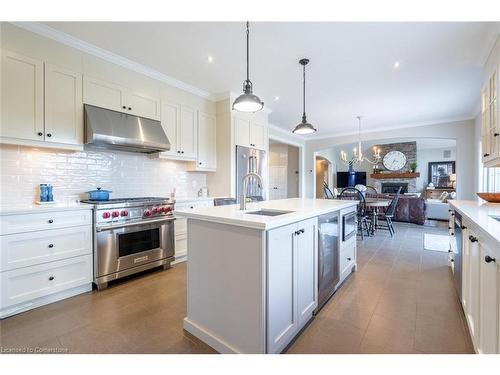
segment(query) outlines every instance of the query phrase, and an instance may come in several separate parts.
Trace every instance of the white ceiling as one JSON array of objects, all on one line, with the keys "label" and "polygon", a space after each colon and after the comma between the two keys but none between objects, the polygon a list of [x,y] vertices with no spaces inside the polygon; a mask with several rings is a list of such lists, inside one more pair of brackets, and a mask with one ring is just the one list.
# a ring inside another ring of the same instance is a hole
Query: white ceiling
[{"label": "white ceiling", "polygon": [[[392,127],[415,123],[471,118],[477,108],[480,88],[483,79],[481,68],[498,34],[499,23],[357,23],[259,22],[250,24],[250,77],[254,85],[254,90],[272,111],[270,119],[272,123],[290,131],[301,119],[301,67],[297,61],[304,56],[311,60],[307,70],[307,106],[308,120],[318,128],[317,136],[333,135],[355,131],[357,127],[355,115],[364,115],[363,130]],[[49,26],[134,61],[213,94],[231,91],[239,93],[245,76],[245,31],[243,22],[166,22],[162,23],[94,22],[49,22]],[[394,61],[401,61],[398,69],[393,68]],[[213,63],[208,62],[208,55],[213,57]]]}]

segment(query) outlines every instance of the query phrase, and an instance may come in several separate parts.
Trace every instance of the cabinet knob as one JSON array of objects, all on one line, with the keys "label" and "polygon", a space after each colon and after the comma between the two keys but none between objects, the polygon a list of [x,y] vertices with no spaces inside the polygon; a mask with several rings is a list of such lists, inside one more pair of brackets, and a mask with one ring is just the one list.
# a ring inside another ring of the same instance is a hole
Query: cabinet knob
[{"label": "cabinet knob", "polygon": [[296,235],[300,235],[300,231],[295,231],[294,234]]},{"label": "cabinet knob", "polygon": [[37,135],[39,136],[43,136],[43,133],[42,132],[38,132]]},{"label": "cabinet knob", "polygon": [[346,259],[349,261],[353,260],[349,257]]},{"label": "cabinet knob", "polygon": [[483,153],[483,157],[487,157],[491,155],[489,153],[485,153],[484,155]]},{"label": "cabinet knob", "polygon": [[190,206],[190,209],[194,209],[194,206]]},{"label": "cabinet knob", "polygon": [[177,153],[178,153],[182,152],[178,150]]},{"label": "cabinet knob", "polygon": [[55,277],[54,276],[50,276],[49,279],[49,281],[51,281],[55,279]]},{"label": "cabinet knob", "polygon": [[461,229],[466,229],[468,228],[464,225],[462,225]]},{"label": "cabinet knob", "polygon": [[54,244],[49,244],[48,246],[49,248],[53,248],[54,246]]},{"label": "cabinet knob", "polygon": [[500,133],[494,133],[495,138],[496,137],[500,135]]},{"label": "cabinet knob", "polygon": [[299,231],[300,233],[304,233],[305,231],[305,229],[300,229]]},{"label": "cabinet knob", "polygon": [[181,154],[184,154],[184,151],[181,151]]},{"label": "cabinet knob", "polygon": [[51,133],[47,133],[47,137],[51,137],[53,135]]},{"label": "cabinet knob", "polygon": [[124,109],[128,108],[126,106],[122,106],[123,110]]},{"label": "cabinet knob", "polygon": [[199,162],[199,165],[202,165],[202,162]]},{"label": "cabinet knob", "polygon": [[485,258],[485,262],[487,263],[496,262],[496,259],[491,257],[488,255],[486,255]]},{"label": "cabinet knob", "polygon": [[53,219],[49,219],[48,222],[50,224],[52,224],[54,222]]},{"label": "cabinet knob", "polygon": [[477,242],[478,241],[477,238],[471,235],[470,234],[469,239],[471,242]]},{"label": "cabinet knob", "polygon": [[132,110],[132,108],[130,107],[128,107],[128,110]]}]

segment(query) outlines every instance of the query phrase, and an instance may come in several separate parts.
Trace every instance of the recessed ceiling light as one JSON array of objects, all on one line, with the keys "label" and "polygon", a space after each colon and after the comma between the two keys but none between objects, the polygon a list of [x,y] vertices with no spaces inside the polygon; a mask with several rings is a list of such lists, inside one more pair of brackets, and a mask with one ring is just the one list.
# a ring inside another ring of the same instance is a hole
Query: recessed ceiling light
[{"label": "recessed ceiling light", "polygon": [[395,69],[399,68],[400,64],[400,62],[399,61],[395,61],[393,64],[393,66]]},{"label": "recessed ceiling light", "polygon": [[208,62],[211,63],[214,61],[214,60],[212,56],[208,56],[207,59]]},{"label": "recessed ceiling light", "polygon": [[276,101],[277,101],[281,98],[279,96],[275,96],[274,99]]}]

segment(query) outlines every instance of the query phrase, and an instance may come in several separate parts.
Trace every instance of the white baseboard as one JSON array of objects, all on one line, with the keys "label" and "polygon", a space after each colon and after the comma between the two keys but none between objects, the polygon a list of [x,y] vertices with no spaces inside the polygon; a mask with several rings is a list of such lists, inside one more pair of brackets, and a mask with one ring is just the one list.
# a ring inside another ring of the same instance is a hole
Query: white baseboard
[{"label": "white baseboard", "polygon": [[225,342],[202,328],[195,323],[191,321],[186,317],[183,321],[183,328],[190,333],[205,343],[210,346],[218,352],[224,354],[236,354],[240,353],[240,352]]}]

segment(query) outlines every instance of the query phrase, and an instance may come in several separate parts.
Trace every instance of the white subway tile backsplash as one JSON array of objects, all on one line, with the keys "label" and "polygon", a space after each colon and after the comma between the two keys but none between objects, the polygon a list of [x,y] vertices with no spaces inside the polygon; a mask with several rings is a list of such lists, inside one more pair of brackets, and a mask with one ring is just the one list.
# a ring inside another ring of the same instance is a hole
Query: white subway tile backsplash
[{"label": "white subway tile backsplash", "polygon": [[79,152],[45,149],[36,149],[20,146],[0,145],[0,161],[1,179],[0,204],[21,203],[30,203],[38,199],[37,193],[39,183],[49,183],[53,185],[55,199],[59,201],[70,201],[77,198],[86,199],[86,191],[101,187],[112,191],[112,197],[116,198],[134,196],[168,196],[175,187],[178,198],[195,197],[199,189],[206,186],[206,174],[186,171],[187,163],[164,160],[152,159],[147,155],[112,151],[90,150]]}]

